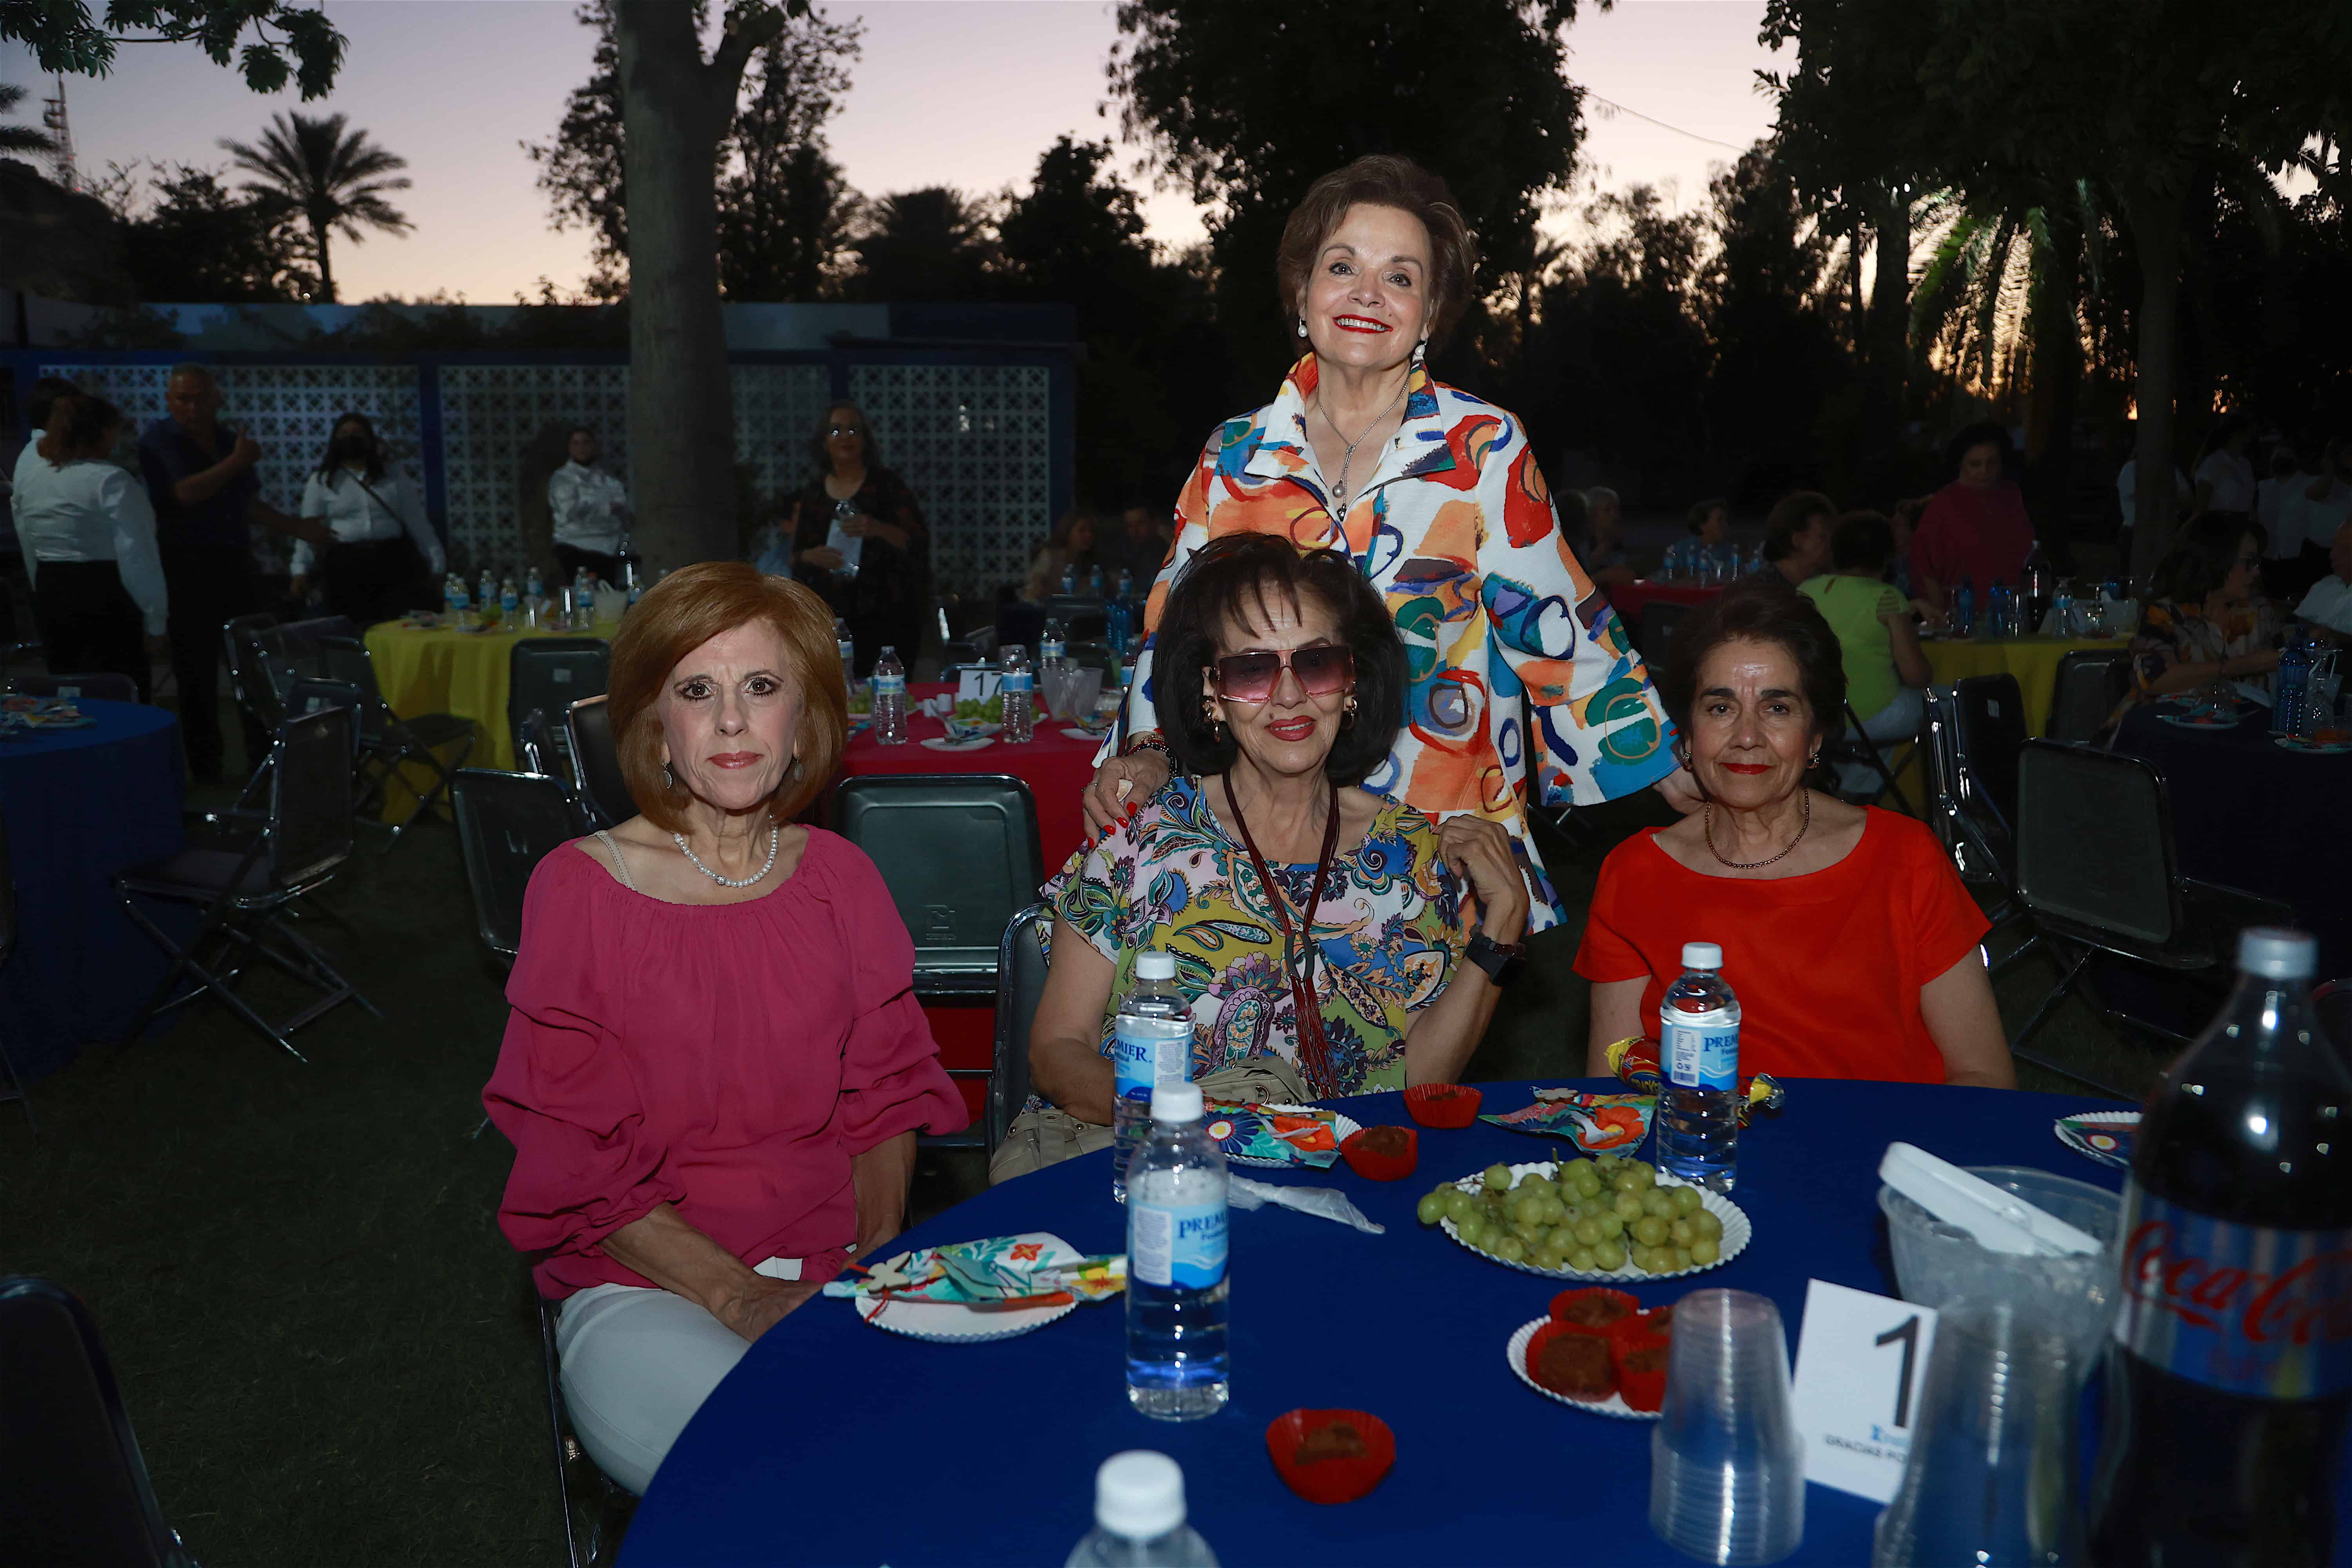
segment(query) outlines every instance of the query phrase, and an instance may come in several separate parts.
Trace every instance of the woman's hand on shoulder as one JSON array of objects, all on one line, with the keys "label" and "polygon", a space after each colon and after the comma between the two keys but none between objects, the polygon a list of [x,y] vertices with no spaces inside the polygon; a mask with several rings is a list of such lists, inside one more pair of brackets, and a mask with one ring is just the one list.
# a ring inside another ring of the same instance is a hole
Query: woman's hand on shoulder
[{"label": "woman's hand on shoulder", "polygon": [[1467,815],[1449,818],[1439,829],[1439,853],[1464,884],[1464,919],[1468,925],[1475,901],[1475,929],[1498,942],[1517,942],[1526,931],[1530,903],[1526,881],[1514,855],[1510,836],[1496,823]]},{"label": "woman's hand on shoulder", "polygon": [[717,1315],[720,1321],[748,1342],[755,1342],[765,1331],[822,1291],[824,1280],[779,1280],[754,1273],[740,1293],[723,1304]]},{"label": "woman's hand on shoulder", "polygon": [[1103,836],[1128,819],[1167,784],[1171,772],[1166,754],[1156,750],[1145,749],[1108,759],[1099,766],[1081,797],[1090,834]]}]

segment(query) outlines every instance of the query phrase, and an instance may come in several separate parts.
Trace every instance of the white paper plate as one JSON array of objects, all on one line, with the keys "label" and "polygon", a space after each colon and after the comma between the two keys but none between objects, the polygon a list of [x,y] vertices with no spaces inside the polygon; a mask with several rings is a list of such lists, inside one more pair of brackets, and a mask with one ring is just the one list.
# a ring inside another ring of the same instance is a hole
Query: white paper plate
[{"label": "white paper plate", "polygon": [[994,743],[994,737],[982,737],[963,741],[951,741],[938,737],[922,739],[919,743],[926,748],[945,752],[971,752],[984,748]]},{"label": "white paper plate", "polygon": [[1548,1316],[1534,1320],[1517,1330],[1507,1345],[1507,1357],[1514,1373],[1525,1385],[1549,1399],[1590,1414],[1624,1420],[1657,1421],[1664,1412],[1636,1410],[1625,1403],[1621,1393],[1614,1393],[1605,1401],[1592,1401],[1574,1398],[1546,1387],[1534,1380],[1526,1371],[1526,1353],[1536,1331],[1552,1320]]},{"label": "white paper plate", "polygon": [[2053,1134],[2069,1148],[2111,1168],[2129,1170],[2130,1161],[2115,1149],[2101,1147],[2066,1123],[2071,1121],[2090,1126],[2137,1126],[2143,1113],[2137,1111],[2082,1113],[2054,1121],[2053,1125]]},{"label": "white paper plate", "polygon": [[[1336,1161],[1331,1167],[1317,1167],[1294,1161],[1251,1156],[1228,1155],[1226,1163],[1255,1167],[1300,1170],[1311,1173],[1320,1169],[1337,1169],[1342,1162]],[[1360,1124],[1343,1113],[1332,1112],[1335,1142],[1341,1142],[1360,1129]],[[1265,1104],[1260,1108],[1269,1111],[1308,1114],[1318,1108],[1293,1104]]]},{"label": "white paper plate", "polygon": [[[1631,1260],[1615,1271],[1547,1270],[1528,1263],[1510,1261],[1462,1242],[1454,1221],[1446,1216],[1439,1224],[1448,1237],[1475,1255],[1499,1266],[1549,1279],[1617,1284],[1663,1280],[1709,1271],[1729,1262],[1744,1249],[1752,1236],[1752,1223],[1735,1202],[1701,1187],[1701,1206],[1717,1216],[1724,1226],[1716,1262],[1663,1273],[1649,1273],[1634,1268]],[[1510,1165],[1515,1179],[1535,1172],[1553,1175],[1568,1163],[1531,1162]],[[1475,1173],[1451,1184],[1461,1191],[1475,1193],[1480,1187],[1483,1173]],[[1656,1177],[1658,1186],[1691,1185],[1660,1171]]]},{"label": "white paper plate", "polygon": [[1077,1304],[1075,1299],[1059,1304],[1003,1310],[978,1310],[962,1304],[919,1300],[877,1300],[859,1297],[855,1303],[858,1314],[870,1325],[930,1342],[969,1344],[1005,1340],[1031,1332],[1070,1313]]},{"label": "white paper plate", "polygon": [[1098,742],[1108,733],[1108,725],[1097,730],[1089,730],[1074,725],[1062,727],[1060,733],[1066,737],[1079,742]]}]

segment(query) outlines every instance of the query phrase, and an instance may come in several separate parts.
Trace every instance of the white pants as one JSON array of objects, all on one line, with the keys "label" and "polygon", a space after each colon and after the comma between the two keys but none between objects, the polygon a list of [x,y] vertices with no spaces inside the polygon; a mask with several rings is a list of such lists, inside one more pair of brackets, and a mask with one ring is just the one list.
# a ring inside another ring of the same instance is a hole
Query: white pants
[{"label": "white pants", "polygon": [[[749,1343],[695,1302],[665,1289],[607,1283],[577,1292],[560,1304],[557,1334],[561,1385],[575,1436],[597,1466],[614,1481],[641,1496],[689,1418],[749,1348]],[[771,1258],[754,1267],[757,1273],[782,1280],[801,1279],[801,1259]]]},{"label": "white pants", "polygon": [[[1893,744],[1916,738],[1924,720],[1924,689],[1906,685],[1898,688],[1896,694],[1884,708],[1862,721],[1861,732],[1885,760]],[[1880,776],[1865,762],[1840,763],[1836,768],[1842,788],[1848,793],[1861,793],[1880,788]],[[1847,736],[1854,739],[1854,731],[1849,725]]]}]

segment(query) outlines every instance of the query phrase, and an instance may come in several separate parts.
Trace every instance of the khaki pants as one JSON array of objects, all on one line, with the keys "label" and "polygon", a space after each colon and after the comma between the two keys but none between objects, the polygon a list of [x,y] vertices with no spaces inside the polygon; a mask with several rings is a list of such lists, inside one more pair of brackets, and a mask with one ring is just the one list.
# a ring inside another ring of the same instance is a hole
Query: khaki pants
[{"label": "khaki pants", "polygon": [[[1084,1121],[1055,1106],[1038,1111],[1024,1111],[1010,1126],[1004,1139],[991,1158],[989,1173],[992,1184],[1109,1146],[1115,1138],[1112,1127]],[[1205,1099],[1233,1103],[1297,1104],[1307,1101],[1307,1089],[1292,1067],[1281,1058],[1258,1057],[1218,1069],[1199,1080]]]}]

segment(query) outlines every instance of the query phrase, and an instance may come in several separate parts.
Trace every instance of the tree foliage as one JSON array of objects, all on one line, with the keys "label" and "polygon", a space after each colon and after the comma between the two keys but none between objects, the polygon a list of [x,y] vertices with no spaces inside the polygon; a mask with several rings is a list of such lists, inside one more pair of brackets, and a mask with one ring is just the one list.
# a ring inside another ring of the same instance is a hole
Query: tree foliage
[{"label": "tree foliage", "polygon": [[[46,154],[54,151],[55,142],[45,132],[29,126],[0,124],[0,154]],[[13,116],[26,95],[26,89],[19,85],[0,83],[0,116]]]},{"label": "tree foliage", "polygon": [[884,195],[871,204],[862,231],[852,244],[859,260],[850,286],[855,297],[874,300],[935,301],[984,299],[994,261],[993,239],[986,205],[950,187],[928,187]]},{"label": "tree foliage", "polygon": [[232,154],[235,167],[251,176],[244,184],[244,192],[272,216],[301,219],[318,277],[320,299],[331,303],[338,298],[330,256],[331,240],[339,233],[357,244],[370,228],[398,234],[413,227],[408,218],[385,199],[389,193],[408,188],[412,182],[396,172],[407,166],[405,160],[372,142],[365,130],[350,127],[343,113],[312,118],[295,111],[274,117],[257,145],[225,138],[218,144]]},{"label": "tree foliage", "polygon": [[230,186],[218,172],[184,163],[152,166],[143,176],[139,168],[113,165],[95,192],[113,211],[121,226],[125,263],[141,301],[178,303],[254,303],[296,301],[317,297],[318,279],[306,265],[306,247],[283,214]]},{"label": "tree foliage", "polygon": [[330,91],[347,44],[321,9],[288,5],[281,0],[108,0],[102,19],[93,17],[88,0],[0,0],[0,41],[21,41],[33,52],[42,72],[102,77],[110,73],[121,44],[127,42],[182,42],[196,44],[217,66],[236,68],[256,93],[276,93],[294,79],[307,102]]}]

